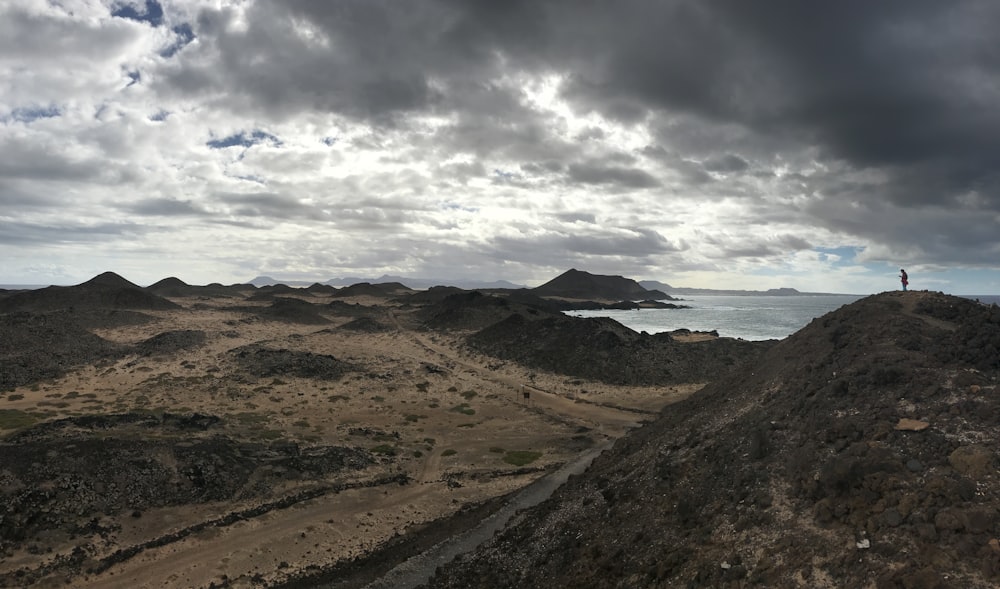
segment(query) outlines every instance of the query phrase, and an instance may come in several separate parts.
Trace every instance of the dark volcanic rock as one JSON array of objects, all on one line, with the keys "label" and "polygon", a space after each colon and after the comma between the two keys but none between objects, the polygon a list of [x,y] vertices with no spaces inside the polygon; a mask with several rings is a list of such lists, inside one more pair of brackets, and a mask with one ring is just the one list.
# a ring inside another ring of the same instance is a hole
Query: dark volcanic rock
[{"label": "dark volcanic rock", "polygon": [[375,284],[363,282],[335,290],[331,295],[335,297],[340,298],[355,296],[368,296],[384,298],[401,296],[415,291],[398,282],[380,283]]},{"label": "dark volcanic rock", "polygon": [[322,307],[300,299],[285,297],[276,297],[270,306],[260,311],[260,315],[268,319],[285,321],[295,323],[317,325],[331,323],[328,319],[319,314]]},{"label": "dark volcanic rock", "polygon": [[706,342],[677,343],[667,334],[639,334],[609,318],[577,318],[557,315],[531,320],[520,314],[515,314],[470,336],[467,340],[470,347],[486,354],[554,372],[612,383],[640,385],[709,381],[756,357],[771,346],[774,342],[750,342],[725,338]]},{"label": "dark volcanic rock", "polygon": [[526,513],[472,556],[442,568],[430,587],[546,588],[551,587],[799,587],[814,586],[895,588],[936,587],[989,588],[1000,586],[1000,459],[995,441],[1000,435],[1000,372],[981,351],[1000,329],[998,309],[935,293],[899,292],[868,297],[820,318],[774,346],[757,361],[718,380],[685,401],[666,408],[658,420],[622,438],[582,476],[571,479],[552,499]]},{"label": "dark volcanic rock", "polygon": [[[310,325],[321,325],[330,323],[330,321],[320,313],[327,307],[296,298],[263,296],[261,300],[271,300],[272,304],[266,307],[242,306],[235,306],[228,309],[251,313],[267,320]],[[255,294],[251,299],[257,298]]]},{"label": "dark volcanic rock", "polygon": [[395,329],[370,317],[359,317],[348,322],[341,326],[340,329],[350,331],[365,333],[379,333],[391,331]]},{"label": "dark volcanic rock", "polygon": [[0,390],[5,390],[60,376],[73,367],[106,359],[119,358],[127,352],[126,348],[103,339],[87,330],[78,323],[74,314],[62,312],[36,314],[24,312],[0,314]]},{"label": "dark volcanic rock", "polygon": [[317,447],[301,449],[294,443],[246,444],[212,432],[220,419],[209,415],[171,415],[124,414],[71,418],[37,425],[0,441],[3,468],[0,473],[0,548],[5,549],[45,531],[58,530],[70,535],[88,532],[78,528],[78,522],[108,514],[145,510],[152,507],[230,500],[247,493],[267,493],[268,487],[261,482],[278,477],[321,478],[348,469],[361,469],[374,462],[365,450],[336,447]]},{"label": "dark volcanic rock", "polygon": [[346,372],[358,370],[353,365],[341,361],[330,355],[324,355],[281,349],[269,349],[256,344],[252,344],[231,350],[230,353],[242,369],[257,377],[288,376],[329,380],[339,380]]},{"label": "dark volcanic rock", "polygon": [[420,306],[439,303],[451,295],[461,294],[470,292],[462,288],[450,286],[435,286],[423,291],[419,291],[398,296],[395,300],[407,304]]},{"label": "dark volcanic rock", "polygon": [[206,337],[204,331],[196,330],[176,330],[158,334],[136,345],[137,352],[142,355],[165,354],[171,354],[181,350],[197,347],[204,344]]},{"label": "dark volcanic rock", "polygon": [[559,314],[549,309],[548,304],[536,305],[513,301],[506,297],[487,295],[477,291],[462,291],[445,296],[441,301],[421,309],[418,315],[422,321],[422,326],[427,329],[451,329],[466,330],[481,329],[507,318],[516,313],[533,319],[545,316],[553,316]]}]

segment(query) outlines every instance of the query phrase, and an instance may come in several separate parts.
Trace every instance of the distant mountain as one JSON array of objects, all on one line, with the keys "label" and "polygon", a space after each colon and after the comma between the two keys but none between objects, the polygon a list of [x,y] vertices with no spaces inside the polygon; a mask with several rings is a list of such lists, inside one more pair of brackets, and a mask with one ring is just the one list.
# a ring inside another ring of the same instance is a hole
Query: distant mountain
[{"label": "distant mountain", "polygon": [[675,289],[668,284],[653,280],[645,280],[643,281],[638,281],[639,285],[649,290],[658,290],[664,292],[668,292]]},{"label": "distant mountain", "polygon": [[309,287],[316,282],[307,280],[303,281],[289,280],[281,280],[265,275],[262,276],[258,276],[248,282],[248,284],[251,284],[257,287],[281,285],[296,287]]},{"label": "distant mountain", "polygon": [[[343,287],[358,284],[375,284],[398,283],[411,289],[420,290],[428,289],[435,286],[451,286],[468,290],[483,289],[514,289],[525,288],[525,286],[503,280],[493,281],[487,281],[463,279],[427,278],[412,278],[388,275],[383,275],[378,278],[356,277],[343,277],[330,279],[320,284],[336,287]],[[262,274],[248,282],[258,287],[269,286],[281,284],[301,288],[313,286],[316,281],[290,280],[283,280]]]},{"label": "distant mountain", "polygon": [[503,280],[493,281],[485,281],[465,279],[427,278],[412,278],[388,275],[384,275],[378,278],[346,277],[329,279],[325,284],[341,287],[362,283],[374,284],[393,283],[399,283],[413,289],[422,290],[437,286],[445,286],[456,287],[468,290],[483,289],[514,289],[525,288],[524,285],[520,285]]},{"label": "distant mountain", "polygon": [[580,299],[631,300],[647,299],[671,299],[667,294],[656,290],[648,290],[635,281],[621,276],[597,275],[575,269],[571,269],[566,272],[544,284],[531,290],[535,294],[539,296],[562,297]]}]

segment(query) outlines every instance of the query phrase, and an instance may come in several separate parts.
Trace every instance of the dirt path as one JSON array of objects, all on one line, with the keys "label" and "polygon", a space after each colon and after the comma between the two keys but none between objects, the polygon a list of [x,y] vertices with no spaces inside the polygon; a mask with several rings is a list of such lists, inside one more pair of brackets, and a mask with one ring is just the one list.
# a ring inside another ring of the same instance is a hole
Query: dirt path
[{"label": "dirt path", "polygon": [[[588,403],[580,402],[540,388],[510,376],[486,372],[479,366],[463,359],[448,349],[431,343],[419,334],[414,332],[406,332],[406,336],[432,356],[426,360],[435,360],[457,366],[480,379],[502,385],[511,392],[511,398],[514,402],[572,419],[597,430],[601,433],[616,437],[641,423],[640,415],[629,411]],[[404,333],[397,318],[390,312],[394,325]],[[526,399],[524,395],[526,391],[529,395]]]},{"label": "dirt path", "polygon": [[[518,512],[536,505],[551,496],[553,492],[566,482],[571,475],[578,475],[585,471],[596,457],[613,444],[607,443],[583,454],[576,460],[529,485],[516,495],[500,510],[481,521],[479,525],[437,545],[425,552],[409,559],[393,569],[378,580],[367,585],[365,589],[409,589],[419,586],[431,578],[437,568],[449,562],[459,555],[471,551],[503,529]],[[319,585],[316,589],[328,589],[334,585]]]}]

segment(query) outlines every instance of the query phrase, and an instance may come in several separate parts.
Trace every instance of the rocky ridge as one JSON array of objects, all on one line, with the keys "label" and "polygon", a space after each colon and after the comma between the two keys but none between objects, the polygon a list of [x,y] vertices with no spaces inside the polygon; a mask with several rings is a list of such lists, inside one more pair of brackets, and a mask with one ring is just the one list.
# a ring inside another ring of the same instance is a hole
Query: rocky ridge
[{"label": "rocky ridge", "polygon": [[716,381],[686,401],[668,407],[657,421],[629,434],[546,503],[521,515],[518,522],[469,557],[443,568],[428,587],[618,587],[765,587],[984,588],[1000,585],[1000,481],[995,440],[1000,436],[1000,357],[1000,309],[937,293],[909,292],[871,296],[825,316],[775,346],[754,363]]}]

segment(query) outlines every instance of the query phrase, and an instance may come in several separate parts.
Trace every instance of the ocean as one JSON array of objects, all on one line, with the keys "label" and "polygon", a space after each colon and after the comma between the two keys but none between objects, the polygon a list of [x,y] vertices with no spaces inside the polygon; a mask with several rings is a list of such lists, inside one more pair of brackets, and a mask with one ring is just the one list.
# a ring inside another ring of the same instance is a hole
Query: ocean
[{"label": "ocean", "polygon": [[[814,319],[867,296],[855,295],[750,296],[690,295],[677,303],[692,307],[688,309],[661,309],[568,311],[568,315],[583,317],[609,317],[638,332],[657,333],[685,328],[694,331],[718,331],[720,336],[748,340],[782,339],[797,331]],[[993,295],[967,296],[988,304],[1000,304],[1000,296]]]}]

